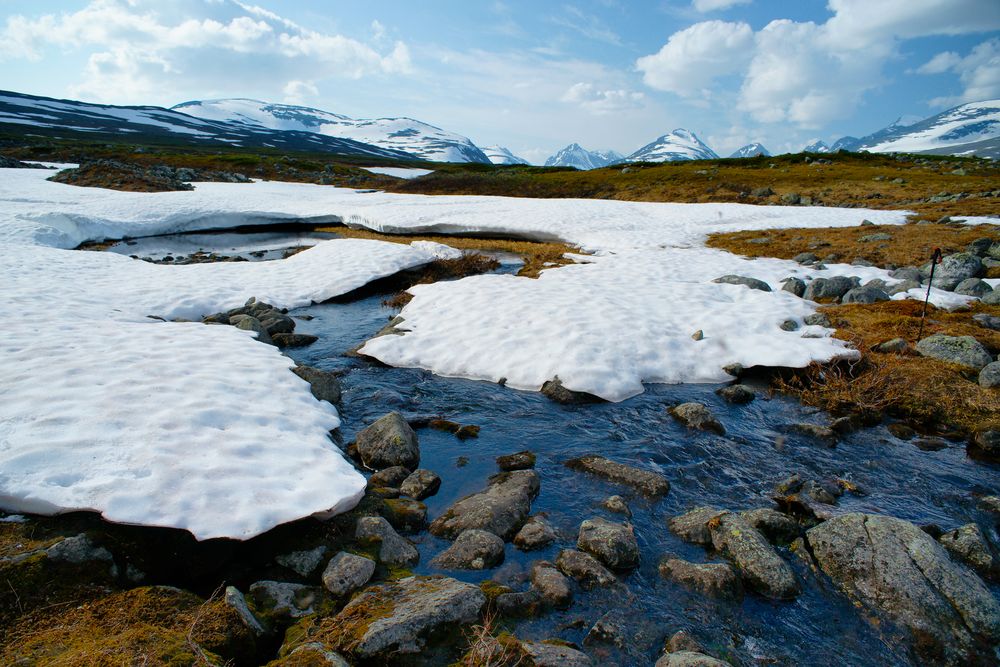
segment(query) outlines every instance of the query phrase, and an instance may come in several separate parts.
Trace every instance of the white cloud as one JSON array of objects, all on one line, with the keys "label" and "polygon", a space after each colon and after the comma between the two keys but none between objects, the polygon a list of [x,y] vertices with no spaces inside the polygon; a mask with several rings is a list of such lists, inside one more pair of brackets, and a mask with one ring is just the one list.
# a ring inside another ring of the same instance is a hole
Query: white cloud
[{"label": "white cloud", "polygon": [[309,98],[313,98],[319,95],[318,87],[311,81],[292,80],[287,83],[283,90],[285,103],[299,105],[304,104]]},{"label": "white cloud", "polygon": [[603,115],[640,107],[645,96],[641,93],[621,89],[609,90],[600,90],[592,84],[580,82],[570,87],[560,99],[564,102],[578,104],[585,109],[595,114]]},{"label": "white cloud", "polygon": [[917,69],[917,73],[924,74],[939,74],[947,72],[960,63],[962,59],[960,55],[954,52],[949,51],[937,54],[929,61]]},{"label": "white cloud", "polygon": [[994,38],[978,44],[965,58],[954,52],[942,52],[920,67],[917,72],[923,74],[940,74],[949,72],[957,74],[964,89],[959,96],[941,96],[930,101],[932,106],[943,107],[969,102],[1000,98],[1000,38]]},{"label": "white cloud", "polygon": [[691,6],[697,11],[704,13],[714,11],[727,9],[731,7],[739,5],[750,4],[751,0],[692,0]]},{"label": "white cloud", "polygon": [[598,17],[587,13],[572,5],[565,5],[563,9],[564,13],[550,18],[551,22],[574,31],[589,39],[616,45],[621,45],[621,37],[606,26],[605,22]]},{"label": "white cloud", "polygon": [[643,80],[650,87],[688,97],[702,96],[714,78],[738,71],[745,65],[747,54],[753,47],[753,32],[749,25],[743,22],[705,21],[693,25],[672,35],[658,53],[639,58],[636,63],[637,69],[643,73]]}]

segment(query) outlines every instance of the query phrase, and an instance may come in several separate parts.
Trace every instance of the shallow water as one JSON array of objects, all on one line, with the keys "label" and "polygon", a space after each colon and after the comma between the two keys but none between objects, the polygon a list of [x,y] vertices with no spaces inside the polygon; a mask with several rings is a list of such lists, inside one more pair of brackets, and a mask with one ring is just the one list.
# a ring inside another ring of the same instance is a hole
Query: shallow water
[{"label": "shallow water", "polygon": [[124,255],[161,260],[167,256],[180,257],[198,252],[211,253],[233,257],[238,256],[250,261],[264,261],[282,258],[287,249],[314,245],[318,242],[338,237],[333,233],[306,231],[275,231],[250,233],[214,232],[164,235],[123,240],[108,247],[107,251]]},{"label": "shallow water", "polygon": [[[584,647],[600,664],[651,665],[669,634],[684,628],[734,664],[831,664],[874,665],[909,664],[903,652],[886,644],[847,601],[834,593],[791,552],[783,552],[804,584],[802,596],[791,602],[773,602],[751,595],[737,605],[710,601],[659,578],[656,565],[667,552],[695,561],[709,560],[704,549],[682,542],[667,530],[667,519],[697,505],[711,504],[730,509],[769,507],[773,484],[795,473],[814,479],[841,478],[851,480],[870,493],[863,497],[844,494],[836,511],[878,512],[949,529],[974,520],[996,538],[995,524],[977,508],[973,494],[1000,492],[999,466],[969,461],[960,442],[936,452],[926,452],[878,427],[848,435],[832,450],[801,436],[784,436],[781,425],[803,421],[823,423],[827,417],[784,397],[769,398],[764,391],[748,406],[730,406],[713,393],[720,385],[650,385],[644,394],[616,404],[561,406],[536,393],[511,390],[492,383],[438,377],[420,369],[398,369],[342,355],[381,329],[396,312],[381,305],[380,295],[351,303],[317,305],[292,312],[315,317],[298,323],[297,332],[317,334],[321,339],[311,347],[289,351],[296,361],[343,373],[342,433],[347,443],[357,431],[392,409],[409,418],[435,416],[482,427],[478,438],[463,441],[433,429],[419,429],[422,467],[434,470],[444,479],[440,493],[426,500],[431,521],[458,498],[481,489],[496,470],[495,457],[527,448],[535,452],[542,486],[532,512],[547,515],[562,537],[550,548],[524,554],[508,543],[504,565],[482,573],[447,571],[448,575],[474,583],[490,577],[523,590],[532,560],[553,560],[560,549],[574,546],[579,522],[593,515],[621,521],[600,504],[610,494],[623,495],[630,505],[643,559],[638,570],[620,579],[625,586],[617,590],[578,591],[572,608],[518,623],[513,629],[520,638],[560,638],[583,645],[588,629],[605,613],[621,622],[627,638],[622,651],[599,644]],[[628,489],[564,468],[565,459],[591,453],[662,472],[673,485],[668,496],[652,503]],[[729,431],[725,437],[687,430],[666,414],[667,405],[694,400],[709,405]],[[417,574],[438,572],[427,563],[449,543],[424,532],[409,536],[422,552]]]}]

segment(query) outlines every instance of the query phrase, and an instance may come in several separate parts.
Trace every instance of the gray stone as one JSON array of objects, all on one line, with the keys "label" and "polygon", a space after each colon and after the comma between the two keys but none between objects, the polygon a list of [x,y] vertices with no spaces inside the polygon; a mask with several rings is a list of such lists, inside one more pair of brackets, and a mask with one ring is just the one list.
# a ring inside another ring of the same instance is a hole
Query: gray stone
[{"label": "gray stone", "polygon": [[714,548],[732,562],[738,570],[744,583],[751,589],[767,597],[775,599],[792,599],[799,593],[799,586],[791,569],[759,531],[738,515],[730,512],[725,512],[708,524]]},{"label": "gray stone", "polygon": [[365,546],[378,546],[378,560],[387,565],[397,567],[411,567],[419,561],[419,552],[410,542],[398,534],[384,517],[359,517],[356,524],[355,536],[359,543]]},{"label": "gray stone", "polygon": [[1000,288],[984,295],[981,299],[981,303],[988,305],[1000,305]]},{"label": "gray stone", "polygon": [[973,368],[979,370],[992,362],[992,358],[984,347],[974,338],[970,336],[950,336],[942,334],[934,334],[919,341],[916,345],[916,349],[921,355]]},{"label": "gray stone", "polygon": [[670,484],[663,476],[658,473],[613,461],[599,455],[589,455],[565,461],[565,465],[571,469],[585,472],[612,482],[629,486],[650,497],[662,497],[669,492]]},{"label": "gray stone", "polygon": [[1000,571],[1000,564],[984,534],[977,524],[970,523],[943,534],[938,540],[952,556],[963,562],[985,578],[995,577]]},{"label": "gray stone", "polygon": [[701,652],[685,651],[668,653],[660,657],[653,667],[731,667],[730,663],[719,660]]},{"label": "gray stone", "polygon": [[288,334],[292,333],[295,327],[295,323],[293,319],[284,314],[279,311],[271,310],[259,314],[257,317],[269,335],[273,336],[276,334]]},{"label": "gray stone", "polygon": [[437,493],[441,485],[441,479],[437,474],[430,470],[424,469],[418,469],[409,475],[400,485],[400,493],[420,501]]},{"label": "gray stone", "polygon": [[882,353],[900,353],[908,349],[909,345],[905,339],[901,338],[895,338],[881,343],[875,346],[875,351]]},{"label": "gray stone", "polygon": [[615,584],[617,580],[615,575],[590,554],[572,549],[564,549],[557,555],[556,564],[560,571],[574,579],[584,588],[591,588],[609,586]]},{"label": "gray stone", "polygon": [[[952,291],[964,280],[979,276],[983,270],[982,260],[975,255],[968,253],[958,253],[944,256],[941,263],[934,268],[933,286],[943,290]],[[921,267],[921,273],[924,279],[928,279],[930,275],[931,265],[927,263]]]},{"label": "gray stone", "polygon": [[411,498],[396,497],[398,498],[384,498],[382,508],[382,514],[395,529],[405,531],[417,531],[422,529],[426,523],[427,513],[427,508],[425,504]]},{"label": "gray stone", "polygon": [[887,233],[876,233],[872,234],[866,235],[859,237],[859,242],[868,243],[872,242],[889,241],[893,239],[892,235]]},{"label": "gray stone", "polygon": [[402,466],[412,470],[419,464],[420,454],[417,436],[403,417],[398,412],[390,412],[358,433],[355,440],[358,452],[364,465],[372,469],[380,469],[395,466]]},{"label": "gray stone", "polygon": [[798,297],[802,297],[805,294],[806,284],[802,279],[791,277],[783,281],[782,291],[790,292],[791,293]]},{"label": "gray stone", "polygon": [[[369,587],[355,596],[331,622],[333,627],[342,628],[344,639],[355,658],[360,660],[385,659],[396,654],[417,654],[423,649],[425,638],[433,632],[455,626],[469,625],[476,622],[486,602],[485,596],[478,586],[443,577],[413,577]],[[387,610],[385,601],[392,602]]]},{"label": "gray stone", "polygon": [[281,333],[271,336],[273,344],[279,348],[293,348],[304,347],[310,345],[318,340],[318,336],[307,334],[285,333]]},{"label": "gray stone", "polygon": [[230,318],[230,323],[238,329],[252,331],[257,333],[257,339],[261,342],[268,344],[273,344],[273,340],[258,320],[252,316],[244,315],[238,315]]},{"label": "gray stone", "polygon": [[785,331],[796,331],[800,328],[798,322],[793,319],[786,319],[780,324],[780,328]]},{"label": "gray stone", "polygon": [[595,664],[588,656],[580,651],[562,644],[530,641],[520,641],[521,646],[535,667],[591,667]]},{"label": "gray stone", "polygon": [[833,300],[838,299],[852,289],[860,286],[860,281],[855,277],[837,276],[833,276],[829,278],[817,278],[813,280],[808,284],[802,298],[808,300]]},{"label": "gray stone", "polygon": [[530,617],[537,616],[541,612],[542,602],[541,596],[537,590],[531,589],[525,591],[500,593],[493,600],[494,606],[499,614],[506,617]]},{"label": "gray stone", "polygon": [[841,302],[845,304],[868,304],[886,301],[890,300],[890,297],[884,290],[873,287],[858,287],[850,290],[841,297]]},{"label": "gray stone", "polygon": [[392,466],[381,470],[371,475],[368,486],[371,488],[379,488],[383,487],[396,488],[400,487],[402,483],[410,474],[410,470],[402,466]]},{"label": "gray stone", "polygon": [[297,647],[289,651],[285,659],[270,663],[276,665],[308,665],[312,667],[351,667],[349,663],[340,655],[329,649],[319,642],[310,642]]},{"label": "gray stone", "polygon": [[993,388],[1000,387],[1000,361],[994,361],[983,367],[979,374],[978,379],[979,385],[984,388]]},{"label": "gray stone", "polygon": [[622,514],[628,517],[632,516],[631,511],[626,501],[620,495],[611,495],[602,502],[602,506],[609,511],[618,514]]},{"label": "gray stone", "polygon": [[297,551],[279,555],[275,557],[275,561],[279,564],[295,572],[303,577],[307,577],[317,568],[326,552],[326,547],[321,545],[309,550]]},{"label": "gray stone", "polygon": [[729,403],[738,404],[745,404],[753,401],[755,397],[755,393],[751,388],[746,385],[740,384],[734,384],[715,390],[717,394]]},{"label": "gray stone", "polygon": [[553,564],[547,561],[539,561],[533,564],[531,571],[531,578],[532,586],[539,594],[544,604],[558,608],[566,608],[572,603],[573,595],[569,580]]},{"label": "gray stone", "polygon": [[985,328],[1000,331],[1000,317],[989,315],[985,313],[976,313],[972,318],[976,323]]},{"label": "gray stone", "polygon": [[336,374],[309,366],[298,366],[292,369],[295,374],[310,384],[311,391],[316,399],[334,404],[339,403],[341,396],[341,387]]},{"label": "gray stone", "polygon": [[922,282],[923,276],[920,269],[916,267],[910,266],[896,269],[889,272],[890,277],[904,281],[913,281],[918,283],[918,285]]},{"label": "gray stone", "polygon": [[85,533],[74,536],[68,537],[46,549],[46,556],[53,561],[80,564],[91,562],[101,562],[110,563],[115,571],[113,556],[109,550],[96,544]]},{"label": "gray stone", "polygon": [[991,429],[979,431],[972,437],[971,446],[977,453],[993,457],[1000,457],[1000,430]]},{"label": "gray stone", "polygon": [[770,286],[765,282],[755,278],[730,274],[715,279],[711,282],[718,283],[736,285],[743,285],[753,289],[768,292],[772,291]]},{"label": "gray stone", "polygon": [[430,532],[436,536],[453,539],[465,530],[472,528],[486,530],[506,540],[511,539],[524,523],[530,511],[531,502],[538,494],[540,482],[538,475],[532,469],[500,473],[491,477],[486,490],[465,497],[457,501],[430,525]]},{"label": "gray stone", "polygon": [[685,425],[690,428],[709,431],[722,435],[726,432],[724,427],[705,405],[697,402],[690,402],[681,404],[669,409],[669,413],[676,419]]},{"label": "gray stone", "polygon": [[803,252],[793,257],[793,261],[802,264],[807,264],[814,263],[820,259],[814,253],[808,252]]},{"label": "gray stone", "polygon": [[962,281],[955,287],[954,292],[957,294],[976,297],[981,297],[986,294],[992,292],[992,288],[989,284],[978,278],[969,278]]},{"label": "gray stone", "polygon": [[831,322],[825,314],[821,313],[813,313],[804,317],[804,322],[806,325],[813,326],[831,327]]},{"label": "gray stone", "polygon": [[921,287],[921,282],[910,280],[904,280],[889,287],[888,286],[887,292],[890,296],[916,289]]},{"label": "gray stone", "polygon": [[266,629],[260,621],[249,608],[245,598],[239,590],[232,586],[228,586],[225,591],[224,596],[224,601],[225,605],[234,610],[244,625],[256,636],[261,636],[266,633]]},{"label": "gray stone", "polygon": [[834,446],[837,441],[837,435],[830,427],[808,423],[794,423],[785,426],[785,430],[817,440],[830,447]]},{"label": "gray stone", "polygon": [[536,455],[530,451],[526,450],[507,455],[497,457],[496,462],[501,471],[527,470],[535,467],[536,459]]},{"label": "gray stone", "polygon": [[497,536],[487,531],[475,529],[471,529],[461,532],[450,547],[436,556],[431,562],[431,566],[447,569],[480,570],[492,568],[502,562],[504,558],[504,541]]},{"label": "gray stone", "polygon": [[604,401],[599,397],[585,392],[573,390],[566,388],[559,377],[557,375],[551,380],[544,382],[540,390],[540,393],[553,401],[564,404],[584,404]]},{"label": "gray stone", "polygon": [[780,199],[783,204],[792,205],[799,204],[801,200],[801,196],[797,193],[786,193],[782,195]]},{"label": "gray stone", "polygon": [[513,542],[516,547],[523,551],[530,551],[546,547],[557,539],[557,535],[551,525],[545,520],[540,517],[536,516],[530,518],[518,532],[514,537]]},{"label": "gray stone", "polygon": [[337,597],[349,595],[364,586],[371,578],[374,573],[376,565],[374,561],[368,558],[346,552],[339,552],[328,563],[322,574],[322,579],[325,589]]},{"label": "gray stone", "polygon": [[705,546],[713,544],[711,534],[707,526],[708,522],[722,514],[725,510],[710,506],[701,506],[693,509],[681,515],[671,518],[668,522],[669,529],[680,538],[688,542]]},{"label": "gray stone", "polygon": [[633,530],[630,525],[614,523],[601,518],[592,518],[582,522],[579,533],[577,544],[578,548],[589,553],[594,556],[612,570],[624,570],[631,569],[637,566],[639,562],[639,547]]},{"label": "gray stone", "polygon": [[789,544],[800,536],[801,529],[798,523],[787,515],[770,508],[759,508],[753,510],[743,511],[738,514],[768,539],[773,544]]},{"label": "gray stone", "polygon": [[917,662],[923,664],[966,665],[989,661],[986,655],[978,652],[977,642],[994,646],[1000,643],[1000,605],[979,578],[963,565],[949,558],[947,551],[929,535],[911,523],[891,517],[851,513],[836,517],[809,530],[806,534],[808,546],[818,566],[844,594],[862,606],[885,617],[909,634]]},{"label": "gray stone", "polygon": [[737,600],[742,598],[743,592],[740,579],[730,565],[722,563],[693,563],[677,558],[667,557],[659,565],[659,571],[661,576],[706,596],[722,599]]},{"label": "gray stone", "polygon": [[252,584],[249,589],[249,596],[254,608],[259,612],[263,612],[284,619],[294,619],[303,617],[314,613],[313,605],[316,601],[316,591],[311,587],[300,584],[265,580]]}]

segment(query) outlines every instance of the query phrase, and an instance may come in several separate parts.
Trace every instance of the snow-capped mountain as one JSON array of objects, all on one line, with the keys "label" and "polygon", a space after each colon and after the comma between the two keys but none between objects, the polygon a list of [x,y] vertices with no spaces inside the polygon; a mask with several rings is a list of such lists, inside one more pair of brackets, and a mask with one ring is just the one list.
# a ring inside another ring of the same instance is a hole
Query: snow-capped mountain
[{"label": "snow-capped mountain", "polygon": [[313,108],[264,102],[250,99],[236,98],[186,102],[171,108],[195,117],[252,127],[309,132],[325,136],[351,140],[408,153],[424,160],[444,162],[470,162],[489,163],[487,156],[467,138],[410,118],[357,119]]},{"label": "snow-capped mountain", "polygon": [[857,137],[849,136],[844,136],[833,143],[830,147],[830,152],[835,153],[842,150],[847,151],[855,151],[860,141]]},{"label": "snow-capped mountain", "polygon": [[[910,123],[903,119],[873,134],[860,139],[855,150],[874,152],[933,152],[940,153],[944,148],[947,154],[980,154],[996,143],[992,140],[1000,139],[1000,100],[988,100],[958,106],[922,120]],[[971,144],[982,144],[977,147]]]},{"label": "snow-capped mountain", "polygon": [[483,147],[481,150],[493,164],[503,165],[524,164],[530,164],[525,160],[515,155],[507,148],[497,145]]},{"label": "snow-capped mountain", "polygon": [[801,151],[807,153],[829,153],[831,150],[827,144],[821,140],[817,140],[804,147]]},{"label": "snow-capped mountain", "polygon": [[584,170],[600,168],[621,161],[624,156],[614,151],[589,151],[583,148],[578,143],[573,143],[564,148],[546,160],[545,166],[566,166]]},{"label": "snow-capped mountain", "polygon": [[757,142],[753,142],[740,148],[729,156],[731,158],[744,158],[760,156],[771,156],[770,152],[761,144]]},{"label": "snow-capped mountain", "polygon": [[374,146],[353,139],[324,136],[310,132],[272,129],[248,124],[230,123],[198,118],[165,108],[149,106],[112,106],[49,98],[4,91],[0,91],[0,127],[20,133],[30,128],[32,132],[46,134],[78,132],[94,139],[101,137],[128,141],[155,140],[183,144],[273,148],[352,155],[360,155],[407,160],[418,159],[413,155],[402,151]]},{"label": "snow-capped mountain", "polygon": [[662,136],[633,153],[625,159],[629,162],[662,162],[683,160],[716,159],[720,157],[706,145],[693,133],[684,129],[676,129],[672,132]]}]

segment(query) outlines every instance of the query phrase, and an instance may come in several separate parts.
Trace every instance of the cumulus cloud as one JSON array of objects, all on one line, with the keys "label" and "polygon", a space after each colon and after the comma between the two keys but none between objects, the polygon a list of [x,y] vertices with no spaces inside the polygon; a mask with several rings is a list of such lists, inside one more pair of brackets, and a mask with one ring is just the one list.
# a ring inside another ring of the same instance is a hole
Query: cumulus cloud
[{"label": "cumulus cloud", "polygon": [[932,106],[944,107],[969,102],[1000,98],[1000,38],[994,38],[975,46],[967,56],[963,57],[954,52],[941,52],[916,70],[921,74],[940,74],[949,72],[957,74],[963,87],[963,92],[957,96],[945,96],[936,98],[931,101]]},{"label": "cumulus cloud", "polygon": [[285,104],[291,104],[300,105],[306,102],[309,98],[313,98],[319,95],[318,87],[311,81],[292,80],[287,83],[283,90]]},{"label": "cumulus cloud", "polygon": [[747,23],[726,22],[717,20],[697,23],[672,35],[658,53],[639,58],[636,63],[637,69],[642,72],[644,82],[652,88],[675,93],[685,97],[702,96],[714,78],[741,70],[754,43],[753,31]]},{"label": "cumulus cloud", "polygon": [[580,82],[572,85],[560,99],[564,102],[578,104],[585,109],[595,114],[603,115],[640,107],[645,96],[641,93],[621,89],[609,90],[602,90],[589,83]]},{"label": "cumulus cloud", "polygon": [[692,0],[691,6],[697,11],[704,13],[714,11],[727,9],[731,7],[739,5],[750,4],[751,0]]},{"label": "cumulus cloud", "polygon": [[235,0],[204,2],[196,0],[175,0],[165,3],[149,0],[93,0],[78,12],[34,17],[10,16],[0,34],[0,60],[39,59],[49,47],[90,49],[82,79],[73,89],[93,99],[115,102],[147,100],[149,92],[196,88],[226,91],[252,80],[260,86],[280,90],[289,81],[302,81],[333,77],[358,79],[365,76],[406,72],[412,67],[407,46],[399,41],[387,52],[342,35],[324,33],[308,29],[267,10]]}]

